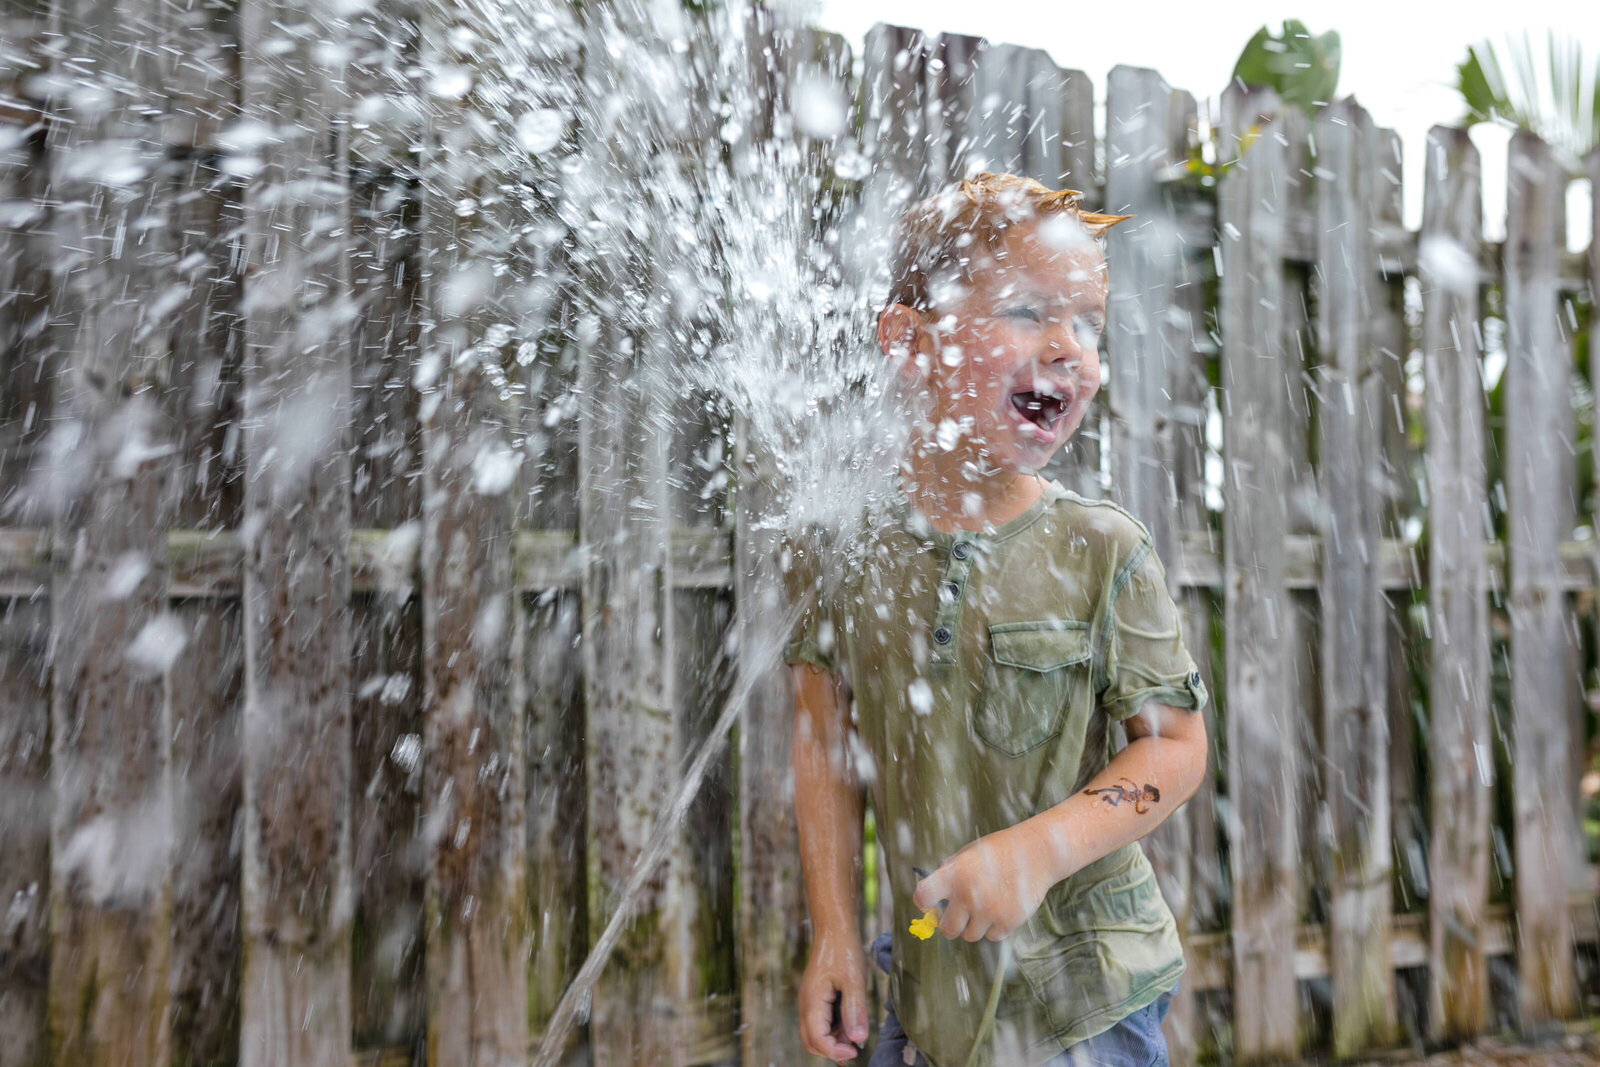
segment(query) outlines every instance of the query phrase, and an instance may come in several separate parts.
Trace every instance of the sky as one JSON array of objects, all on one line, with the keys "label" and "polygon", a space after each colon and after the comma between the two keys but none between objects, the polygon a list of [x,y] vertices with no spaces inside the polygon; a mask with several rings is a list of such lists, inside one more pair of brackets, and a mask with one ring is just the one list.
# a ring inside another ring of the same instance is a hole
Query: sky
[{"label": "sky", "polygon": [[[1169,0],[1125,0],[1084,10],[1068,4],[1015,0],[811,0],[819,26],[845,36],[858,49],[867,30],[877,22],[982,36],[993,42],[1043,47],[1059,66],[1085,71],[1096,83],[1096,102],[1103,104],[1106,73],[1119,63],[1154,68],[1174,87],[1190,90],[1198,99],[1219,97],[1243,45],[1263,23],[1276,33],[1285,17],[1299,18],[1313,34],[1337,29],[1343,47],[1338,95],[1354,94],[1379,125],[1397,129],[1405,144],[1406,221],[1413,228],[1420,223],[1424,143],[1430,125],[1456,121],[1464,110],[1453,86],[1456,68],[1468,46],[1486,38],[1501,43],[1508,32],[1527,32],[1541,44],[1551,28],[1580,40],[1591,63],[1600,57],[1600,8],[1592,1],[1516,0],[1515,4],[1460,0],[1446,4],[1398,0],[1305,0],[1290,6],[1247,0],[1207,4]],[[1492,239],[1503,235],[1505,134],[1482,126],[1473,135],[1484,155],[1486,230]],[[1581,218],[1569,218],[1573,229],[1587,220],[1587,202]]]}]

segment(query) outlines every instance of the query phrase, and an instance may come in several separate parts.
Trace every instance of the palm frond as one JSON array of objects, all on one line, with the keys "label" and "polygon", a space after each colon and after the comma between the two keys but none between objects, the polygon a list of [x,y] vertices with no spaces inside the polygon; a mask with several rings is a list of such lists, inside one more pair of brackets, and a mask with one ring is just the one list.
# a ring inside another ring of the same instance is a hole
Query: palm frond
[{"label": "palm frond", "polygon": [[1540,135],[1558,152],[1569,167],[1575,170],[1590,151],[1600,144],[1600,56],[1588,61],[1578,40],[1551,32],[1545,49],[1538,49],[1525,32],[1519,37],[1507,36],[1501,49],[1488,40],[1468,48],[1467,57],[1457,68],[1457,87],[1467,108],[1465,122],[1501,121]]}]

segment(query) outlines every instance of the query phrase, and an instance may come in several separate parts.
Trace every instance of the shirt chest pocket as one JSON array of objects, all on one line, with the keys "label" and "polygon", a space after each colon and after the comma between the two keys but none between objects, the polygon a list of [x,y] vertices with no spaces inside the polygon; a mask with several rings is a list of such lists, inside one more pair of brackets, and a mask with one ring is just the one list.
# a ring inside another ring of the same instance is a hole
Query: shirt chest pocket
[{"label": "shirt chest pocket", "polygon": [[1021,756],[1059,734],[1074,687],[1088,684],[1092,650],[1088,623],[1074,620],[1000,623],[989,627],[989,658],[973,722],[975,731],[985,743],[1012,756]]}]

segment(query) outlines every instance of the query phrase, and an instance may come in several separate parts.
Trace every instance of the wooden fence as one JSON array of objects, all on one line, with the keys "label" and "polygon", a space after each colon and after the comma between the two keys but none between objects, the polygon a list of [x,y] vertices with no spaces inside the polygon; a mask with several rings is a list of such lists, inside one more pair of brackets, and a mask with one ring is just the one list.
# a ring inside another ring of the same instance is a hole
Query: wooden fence
[{"label": "wooden fence", "polygon": [[[730,90],[714,63],[683,69],[677,141],[653,142],[638,115],[595,107],[677,52],[626,3],[549,6],[514,26],[485,26],[483,4],[152,6],[142,0],[64,0],[7,8],[0,45],[0,493],[0,905],[0,1063],[523,1063],[737,676],[773,638],[779,567],[761,523],[763,465],[734,422],[648,388],[644,346],[690,336],[665,289],[670,267],[705,273],[693,240],[620,258],[584,252],[593,234],[629,230],[603,180],[583,200],[562,183],[564,159],[609,177],[661,175],[668,160],[791,135],[812,165],[817,248],[878,250],[897,206],[977,166],[1027,173],[1137,219],[1113,231],[1106,390],[1061,478],[1124,502],[1151,525],[1212,693],[1213,775],[1148,844],[1191,960],[1168,1028],[1176,1060],[1266,1061],[1537,1027],[1592,1008],[1596,929],[1590,691],[1594,687],[1593,360],[1586,360],[1600,249],[1564,250],[1568,171],[1536,137],[1511,140],[1507,240],[1483,239],[1479,157],[1462,130],[1430,133],[1421,233],[1401,223],[1399,141],[1349,98],[1304,115],[1262,90],[1227,89],[1216,115],[1148,69],[1112,69],[1097,143],[1092,82],[1038,50],[880,25],[853,67],[846,43],[755,12],[747,27],[750,123],[731,131],[709,103]],[[571,1063],[800,1063],[793,999],[806,945],[789,784],[787,681],[770,667],[589,1003]],[[796,85],[858,101],[847,131],[792,134]],[[490,116],[506,86],[532,95],[519,158]],[[684,326],[650,340],[618,308],[634,300]],[[631,107],[672,109],[673,99],[622,95]]]}]

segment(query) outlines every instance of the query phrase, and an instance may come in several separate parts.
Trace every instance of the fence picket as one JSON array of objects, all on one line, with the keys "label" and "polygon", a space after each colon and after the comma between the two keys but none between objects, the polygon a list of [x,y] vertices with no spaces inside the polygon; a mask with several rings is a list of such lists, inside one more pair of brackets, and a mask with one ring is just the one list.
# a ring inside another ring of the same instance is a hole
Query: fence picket
[{"label": "fence picket", "polygon": [[423,623],[423,821],[428,857],[426,931],[427,1040],[430,1062],[509,1064],[524,1061],[527,1049],[526,774],[521,678],[522,602],[512,583],[512,522],[521,458],[512,441],[521,420],[509,385],[516,368],[511,355],[527,335],[501,324],[520,322],[512,291],[525,278],[518,252],[521,213],[516,195],[521,160],[488,125],[467,116],[490,112],[506,75],[499,50],[478,44],[496,32],[471,10],[440,2],[423,11],[424,63],[437,70],[471,70],[472,88],[449,104],[436,103],[423,176],[424,299],[434,326],[421,361],[423,469],[421,571]]},{"label": "fence picket", "polygon": [[[146,219],[171,220],[162,167],[167,149],[162,140],[165,22],[126,4],[64,3],[53,12],[62,37],[52,73],[68,79],[119,86],[109,100],[79,110],[86,97],[62,95],[49,131],[50,198],[80,208],[54,212],[56,300],[50,310],[61,352],[51,470],[38,470],[53,531],[50,656],[52,821],[49,1001],[51,1057],[76,1063],[163,1062],[171,1053],[169,981],[172,831],[170,782],[171,720],[166,681],[177,625],[167,612],[170,430],[156,401],[163,387],[167,325],[151,308],[175,278],[166,225],[145,226]],[[106,24],[130,27],[115,43],[103,31]]]},{"label": "fence picket", "polygon": [[[351,644],[349,596],[350,492],[350,366],[347,334],[349,194],[339,126],[339,66],[319,42],[340,37],[343,21],[290,0],[263,0],[242,10],[244,118],[274,132],[259,145],[244,210],[248,264],[243,298],[246,324],[244,449],[247,473],[244,504],[247,529],[243,585],[245,658],[243,872],[244,955],[240,1046],[242,1067],[332,1067],[348,1060],[351,1030],[350,941]],[[306,26],[305,34],[285,35],[288,24]]]},{"label": "fence picket", "polygon": [[1504,263],[1507,325],[1505,472],[1508,515],[1507,547],[1509,589],[1515,885],[1518,938],[1519,1020],[1524,1028],[1569,1015],[1578,1004],[1567,895],[1580,852],[1571,799],[1569,705],[1575,696],[1566,656],[1568,609],[1560,578],[1560,546],[1572,531],[1574,422],[1571,405],[1572,359],[1558,337],[1558,260],[1565,243],[1565,183],[1561,166],[1545,143],[1521,131],[1512,138],[1508,163],[1508,221]]},{"label": "fence picket", "polygon": [[[1113,487],[1123,504],[1150,529],[1159,557],[1168,564],[1169,591],[1179,596],[1176,571],[1178,503],[1174,475],[1179,468],[1179,449],[1185,447],[1179,409],[1190,381],[1188,336],[1174,325],[1176,290],[1185,268],[1174,207],[1164,185],[1169,167],[1185,158],[1193,101],[1173,92],[1155,70],[1118,65],[1108,76],[1106,211],[1136,216],[1112,230],[1108,242],[1110,297],[1107,338]],[[1193,831],[1189,806],[1170,816],[1145,843],[1164,895],[1185,941],[1191,925]],[[1169,1051],[1175,1064],[1194,1061],[1194,999],[1192,990],[1181,984],[1168,1015]],[[1184,635],[1192,646],[1196,635]]]},{"label": "fence picket", "polygon": [[1382,425],[1387,398],[1371,328],[1377,291],[1372,260],[1374,165],[1370,151],[1372,124],[1367,112],[1347,97],[1320,110],[1315,124],[1320,180],[1317,201],[1320,369],[1317,380],[1320,471],[1318,480],[1322,499],[1321,668],[1324,749],[1328,770],[1327,800],[1331,834],[1329,932],[1334,1054],[1342,1058],[1387,1043],[1394,1024],[1393,972],[1388,948],[1391,887],[1385,606],[1379,581]]},{"label": "fence picket", "polygon": [[[0,798],[0,857],[0,899],[13,909],[0,933],[0,1032],[9,1036],[0,1046],[0,1067],[31,1067],[46,1060],[49,941],[51,788],[49,676],[44,668],[50,628],[47,574],[38,574],[29,584],[34,595],[0,601],[0,708]],[[47,428],[53,388],[48,346],[43,343],[49,294],[44,251],[49,215],[36,206],[44,160],[38,140],[20,137],[19,120],[32,121],[37,112],[6,116],[0,132],[15,141],[0,153],[0,201],[15,212],[0,225],[0,371],[0,509],[29,522],[43,517],[26,504],[33,491],[29,470]],[[26,39],[17,23],[6,21],[0,27],[14,49]]]},{"label": "fence picket", "polygon": [[[1290,627],[1284,596],[1284,542],[1288,529],[1287,498],[1291,474],[1287,449],[1286,387],[1298,382],[1299,356],[1286,344],[1283,263],[1287,193],[1283,175],[1297,168],[1304,141],[1294,108],[1263,126],[1221,180],[1218,197],[1222,253],[1221,306],[1225,435],[1224,474],[1224,590],[1230,852],[1233,870],[1232,951],[1235,1057],[1242,1063],[1294,1058],[1298,1052],[1298,999],[1294,968],[1298,866],[1296,797],[1298,741],[1287,664]],[[1240,91],[1234,86],[1224,96],[1224,106],[1236,115],[1276,109],[1276,97],[1268,90]]]},{"label": "fence picket", "polygon": [[1429,970],[1429,1035],[1435,1040],[1462,1039],[1482,1032],[1488,1020],[1489,994],[1484,928],[1489,886],[1489,836],[1493,738],[1490,732],[1490,652],[1484,518],[1487,514],[1485,410],[1480,373],[1479,279],[1476,275],[1482,229],[1479,155],[1464,130],[1435,126],[1428,137],[1421,246],[1429,548],[1427,581],[1431,635],[1428,689],[1430,695]]},{"label": "fence picket", "polygon": [[174,609],[187,639],[171,677],[175,840],[181,843],[173,862],[172,978],[174,1055],[181,1062],[216,1063],[235,1057],[239,1039],[240,893],[240,851],[233,831],[241,799],[241,754],[238,747],[239,707],[244,672],[238,600],[182,601]]},{"label": "fence picket", "polygon": [[50,629],[48,600],[7,599],[0,609],[0,698],[6,711],[0,718],[0,796],[6,799],[0,818],[0,846],[7,861],[0,865],[0,897],[9,907],[5,928],[0,929],[0,1032],[7,1036],[0,1044],[0,1067],[37,1067],[48,1062],[47,1042],[48,911],[51,899],[50,860],[51,791],[49,778],[50,726],[50,697],[48,677],[42,668]]}]

